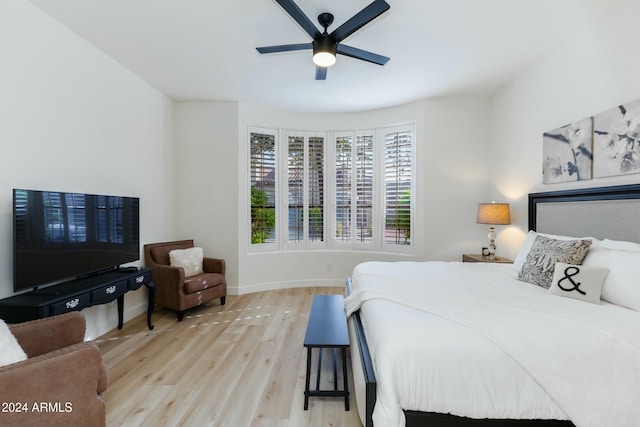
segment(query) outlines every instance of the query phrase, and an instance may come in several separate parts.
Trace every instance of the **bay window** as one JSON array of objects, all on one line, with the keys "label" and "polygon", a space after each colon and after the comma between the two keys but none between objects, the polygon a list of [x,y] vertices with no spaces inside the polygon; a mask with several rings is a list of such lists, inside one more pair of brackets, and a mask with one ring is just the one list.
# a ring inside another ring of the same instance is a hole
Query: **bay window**
[{"label": "bay window", "polygon": [[414,173],[414,125],[358,131],[316,132],[249,128],[250,208],[250,250],[297,250],[312,249],[373,250],[411,252],[412,248]]}]

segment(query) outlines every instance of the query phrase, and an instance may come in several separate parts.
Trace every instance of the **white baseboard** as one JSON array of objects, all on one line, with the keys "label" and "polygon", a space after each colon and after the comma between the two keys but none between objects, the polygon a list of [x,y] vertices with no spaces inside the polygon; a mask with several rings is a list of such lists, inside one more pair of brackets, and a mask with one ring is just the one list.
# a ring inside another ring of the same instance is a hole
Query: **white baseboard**
[{"label": "white baseboard", "polygon": [[340,280],[332,279],[314,279],[312,280],[299,280],[284,282],[275,282],[238,286],[228,286],[227,291],[229,295],[241,295],[258,292],[283,289],[314,287],[345,287],[346,280],[338,279]]}]

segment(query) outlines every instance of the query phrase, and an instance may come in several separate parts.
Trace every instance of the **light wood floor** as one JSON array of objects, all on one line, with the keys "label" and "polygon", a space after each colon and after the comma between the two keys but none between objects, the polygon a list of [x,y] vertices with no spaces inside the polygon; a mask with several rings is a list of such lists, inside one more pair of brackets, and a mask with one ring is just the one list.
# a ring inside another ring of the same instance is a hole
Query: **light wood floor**
[{"label": "light wood floor", "polygon": [[[353,393],[352,379],[349,374],[351,411],[345,412],[343,398],[310,397],[309,410],[303,410],[306,357],[303,341],[313,294],[342,293],[342,288],[302,288],[263,292],[239,296],[228,296],[226,306],[219,306],[219,299],[187,312],[183,321],[178,323],[173,311],[157,308],[153,316],[154,330],[148,331],[144,314],[126,323],[123,329],[111,331],[96,340],[109,370],[111,382],[105,396],[108,426],[155,426],[302,427],[306,426],[361,427]],[[331,353],[326,351],[323,358],[322,388],[333,388],[333,377],[329,362]],[[340,371],[338,383],[341,388],[342,380]]]}]

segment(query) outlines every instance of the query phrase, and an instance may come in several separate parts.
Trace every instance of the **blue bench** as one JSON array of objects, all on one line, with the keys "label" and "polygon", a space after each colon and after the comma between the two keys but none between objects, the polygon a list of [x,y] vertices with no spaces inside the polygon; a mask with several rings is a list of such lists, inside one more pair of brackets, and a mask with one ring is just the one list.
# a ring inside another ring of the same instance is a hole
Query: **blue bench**
[{"label": "blue bench", "polygon": [[[344,308],[344,298],[340,295],[314,295],[303,346],[307,348],[307,361],[306,372],[304,410],[308,410],[308,401],[310,396],[322,396],[345,397],[345,410],[349,412],[349,399],[346,351],[349,346],[349,341],[346,318]],[[333,349],[333,360],[334,390],[320,390],[320,378],[322,362],[322,351],[325,347]],[[310,390],[311,357],[313,348],[319,348],[318,364],[315,390]],[[337,354],[339,349],[341,353],[343,378],[344,382],[343,390],[338,390],[337,377]]]}]

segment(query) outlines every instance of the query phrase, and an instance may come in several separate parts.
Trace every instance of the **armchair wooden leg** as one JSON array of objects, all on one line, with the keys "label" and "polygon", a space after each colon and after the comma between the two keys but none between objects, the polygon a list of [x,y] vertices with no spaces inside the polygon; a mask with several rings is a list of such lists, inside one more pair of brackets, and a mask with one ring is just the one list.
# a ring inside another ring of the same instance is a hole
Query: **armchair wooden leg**
[{"label": "armchair wooden leg", "polygon": [[224,296],[220,298],[221,305],[225,305],[226,301],[226,296]]},{"label": "armchair wooden leg", "polygon": [[177,321],[179,322],[183,320],[185,312],[183,311],[178,311],[177,314]]}]

